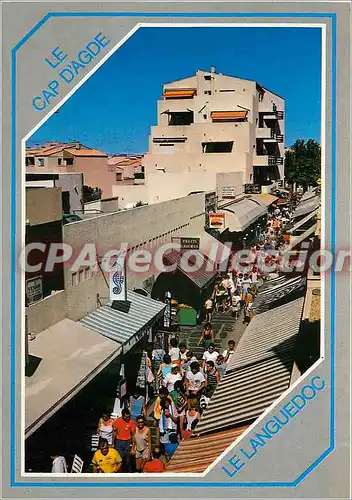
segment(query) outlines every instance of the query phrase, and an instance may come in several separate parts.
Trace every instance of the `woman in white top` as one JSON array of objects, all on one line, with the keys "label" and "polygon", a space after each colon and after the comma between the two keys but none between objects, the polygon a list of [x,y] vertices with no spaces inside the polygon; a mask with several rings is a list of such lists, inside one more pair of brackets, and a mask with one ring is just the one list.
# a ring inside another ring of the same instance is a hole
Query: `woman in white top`
[{"label": "woman in white top", "polygon": [[171,372],[167,374],[162,383],[162,385],[168,389],[169,393],[173,391],[174,391],[174,385],[177,380],[182,380],[182,377],[180,373],[180,369],[178,365],[174,365],[171,370]]},{"label": "woman in white top", "polygon": [[97,433],[100,437],[105,439],[107,440],[109,445],[112,446],[113,444],[113,420],[108,412],[104,412],[102,416],[99,421],[98,426]]},{"label": "woman in white top", "polygon": [[177,340],[174,338],[173,337],[170,341],[169,355],[170,355],[172,363],[176,361],[179,362],[180,358],[180,349],[179,349]]}]

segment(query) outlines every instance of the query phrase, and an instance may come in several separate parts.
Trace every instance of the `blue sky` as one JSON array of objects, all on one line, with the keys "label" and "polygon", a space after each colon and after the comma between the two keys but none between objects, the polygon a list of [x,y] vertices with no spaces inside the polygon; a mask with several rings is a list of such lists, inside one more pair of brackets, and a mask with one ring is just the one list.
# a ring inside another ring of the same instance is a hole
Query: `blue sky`
[{"label": "blue sky", "polygon": [[316,28],[141,28],[60,108],[59,113],[53,115],[29,140],[29,145],[46,141],[65,141],[78,140],[91,147],[110,153],[137,153],[147,151],[150,127],[157,124],[157,101],[162,94],[162,84],[193,75],[197,69],[208,70],[214,65],[218,73],[254,80],[286,99],[286,146],[290,146],[297,138],[320,140],[321,70],[321,30]]}]

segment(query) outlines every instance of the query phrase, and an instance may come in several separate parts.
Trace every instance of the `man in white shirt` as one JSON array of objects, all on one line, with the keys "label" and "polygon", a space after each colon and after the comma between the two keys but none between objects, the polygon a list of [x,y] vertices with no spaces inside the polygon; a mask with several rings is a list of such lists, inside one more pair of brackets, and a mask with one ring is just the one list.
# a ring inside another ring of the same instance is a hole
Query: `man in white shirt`
[{"label": "man in white shirt", "polygon": [[58,456],[54,455],[56,456],[51,456],[52,462],[52,473],[67,473],[67,466],[65,458],[62,456]]},{"label": "man in white shirt", "polygon": [[252,282],[248,275],[249,274],[245,274],[241,284],[242,288],[242,291],[244,296],[247,295],[248,291],[248,288],[251,286]]},{"label": "man in white shirt", "polygon": [[168,389],[169,393],[173,391],[174,389],[174,385],[177,380],[182,380],[182,377],[180,373],[180,369],[179,366],[175,365],[172,369],[170,373],[167,374],[163,380],[162,385]]},{"label": "man in white shirt", "polygon": [[204,353],[202,359],[202,367],[205,372],[206,370],[206,364],[208,361],[212,361],[215,363],[217,359],[219,354],[215,349],[215,346],[212,342]]},{"label": "man in white shirt", "polygon": [[235,351],[235,341],[233,340],[229,340],[228,343],[228,348],[224,350],[223,354],[224,360],[224,361],[226,364],[228,366]]},{"label": "man in white shirt", "polygon": [[198,397],[206,384],[206,380],[204,374],[200,370],[200,366],[198,362],[192,362],[190,366],[190,370],[186,374],[185,381],[186,391],[189,399],[193,399]]}]

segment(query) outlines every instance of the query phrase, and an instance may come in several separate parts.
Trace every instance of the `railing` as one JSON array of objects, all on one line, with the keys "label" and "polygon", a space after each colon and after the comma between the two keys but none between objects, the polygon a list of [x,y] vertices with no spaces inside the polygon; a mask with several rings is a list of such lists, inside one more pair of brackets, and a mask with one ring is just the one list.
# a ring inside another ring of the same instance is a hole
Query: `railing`
[{"label": "railing", "polygon": [[283,165],[283,157],[279,157],[269,156],[268,159],[268,165],[270,166]]}]

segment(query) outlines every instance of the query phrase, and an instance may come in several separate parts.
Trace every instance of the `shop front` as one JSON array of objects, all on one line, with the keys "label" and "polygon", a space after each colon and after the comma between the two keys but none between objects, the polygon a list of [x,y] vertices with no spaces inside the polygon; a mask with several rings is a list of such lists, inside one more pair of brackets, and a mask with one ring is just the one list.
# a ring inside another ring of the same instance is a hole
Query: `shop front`
[{"label": "shop front", "polygon": [[164,300],[165,294],[170,292],[172,299],[173,308],[178,310],[179,325],[195,325],[203,319],[203,309],[205,300],[211,296],[217,273],[216,267],[200,252],[196,250],[192,250],[192,255],[188,258],[184,250],[177,251],[173,250],[164,255],[164,262],[166,266],[173,267],[173,271],[161,273],[156,280],[152,292],[152,297],[159,300]]},{"label": "shop front", "polygon": [[264,202],[258,200],[247,196],[234,202],[228,203],[220,207],[224,214],[224,223],[225,229],[221,234],[219,239],[223,242],[232,242],[232,251],[236,251],[249,247],[257,241],[260,235],[265,231],[268,211],[267,206]]},{"label": "shop front", "polygon": [[[133,393],[137,385],[137,379],[143,354],[149,347],[153,340],[153,335],[163,324],[166,305],[163,300],[155,300],[132,291],[127,290],[127,301],[119,301],[109,302],[105,305],[100,307],[86,316],[80,322],[83,326],[121,344],[122,348],[122,371],[126,384],[125,391],[129,394]],[[119,411],[119,402],[117,401],[115,407],[115,414]]]}]

